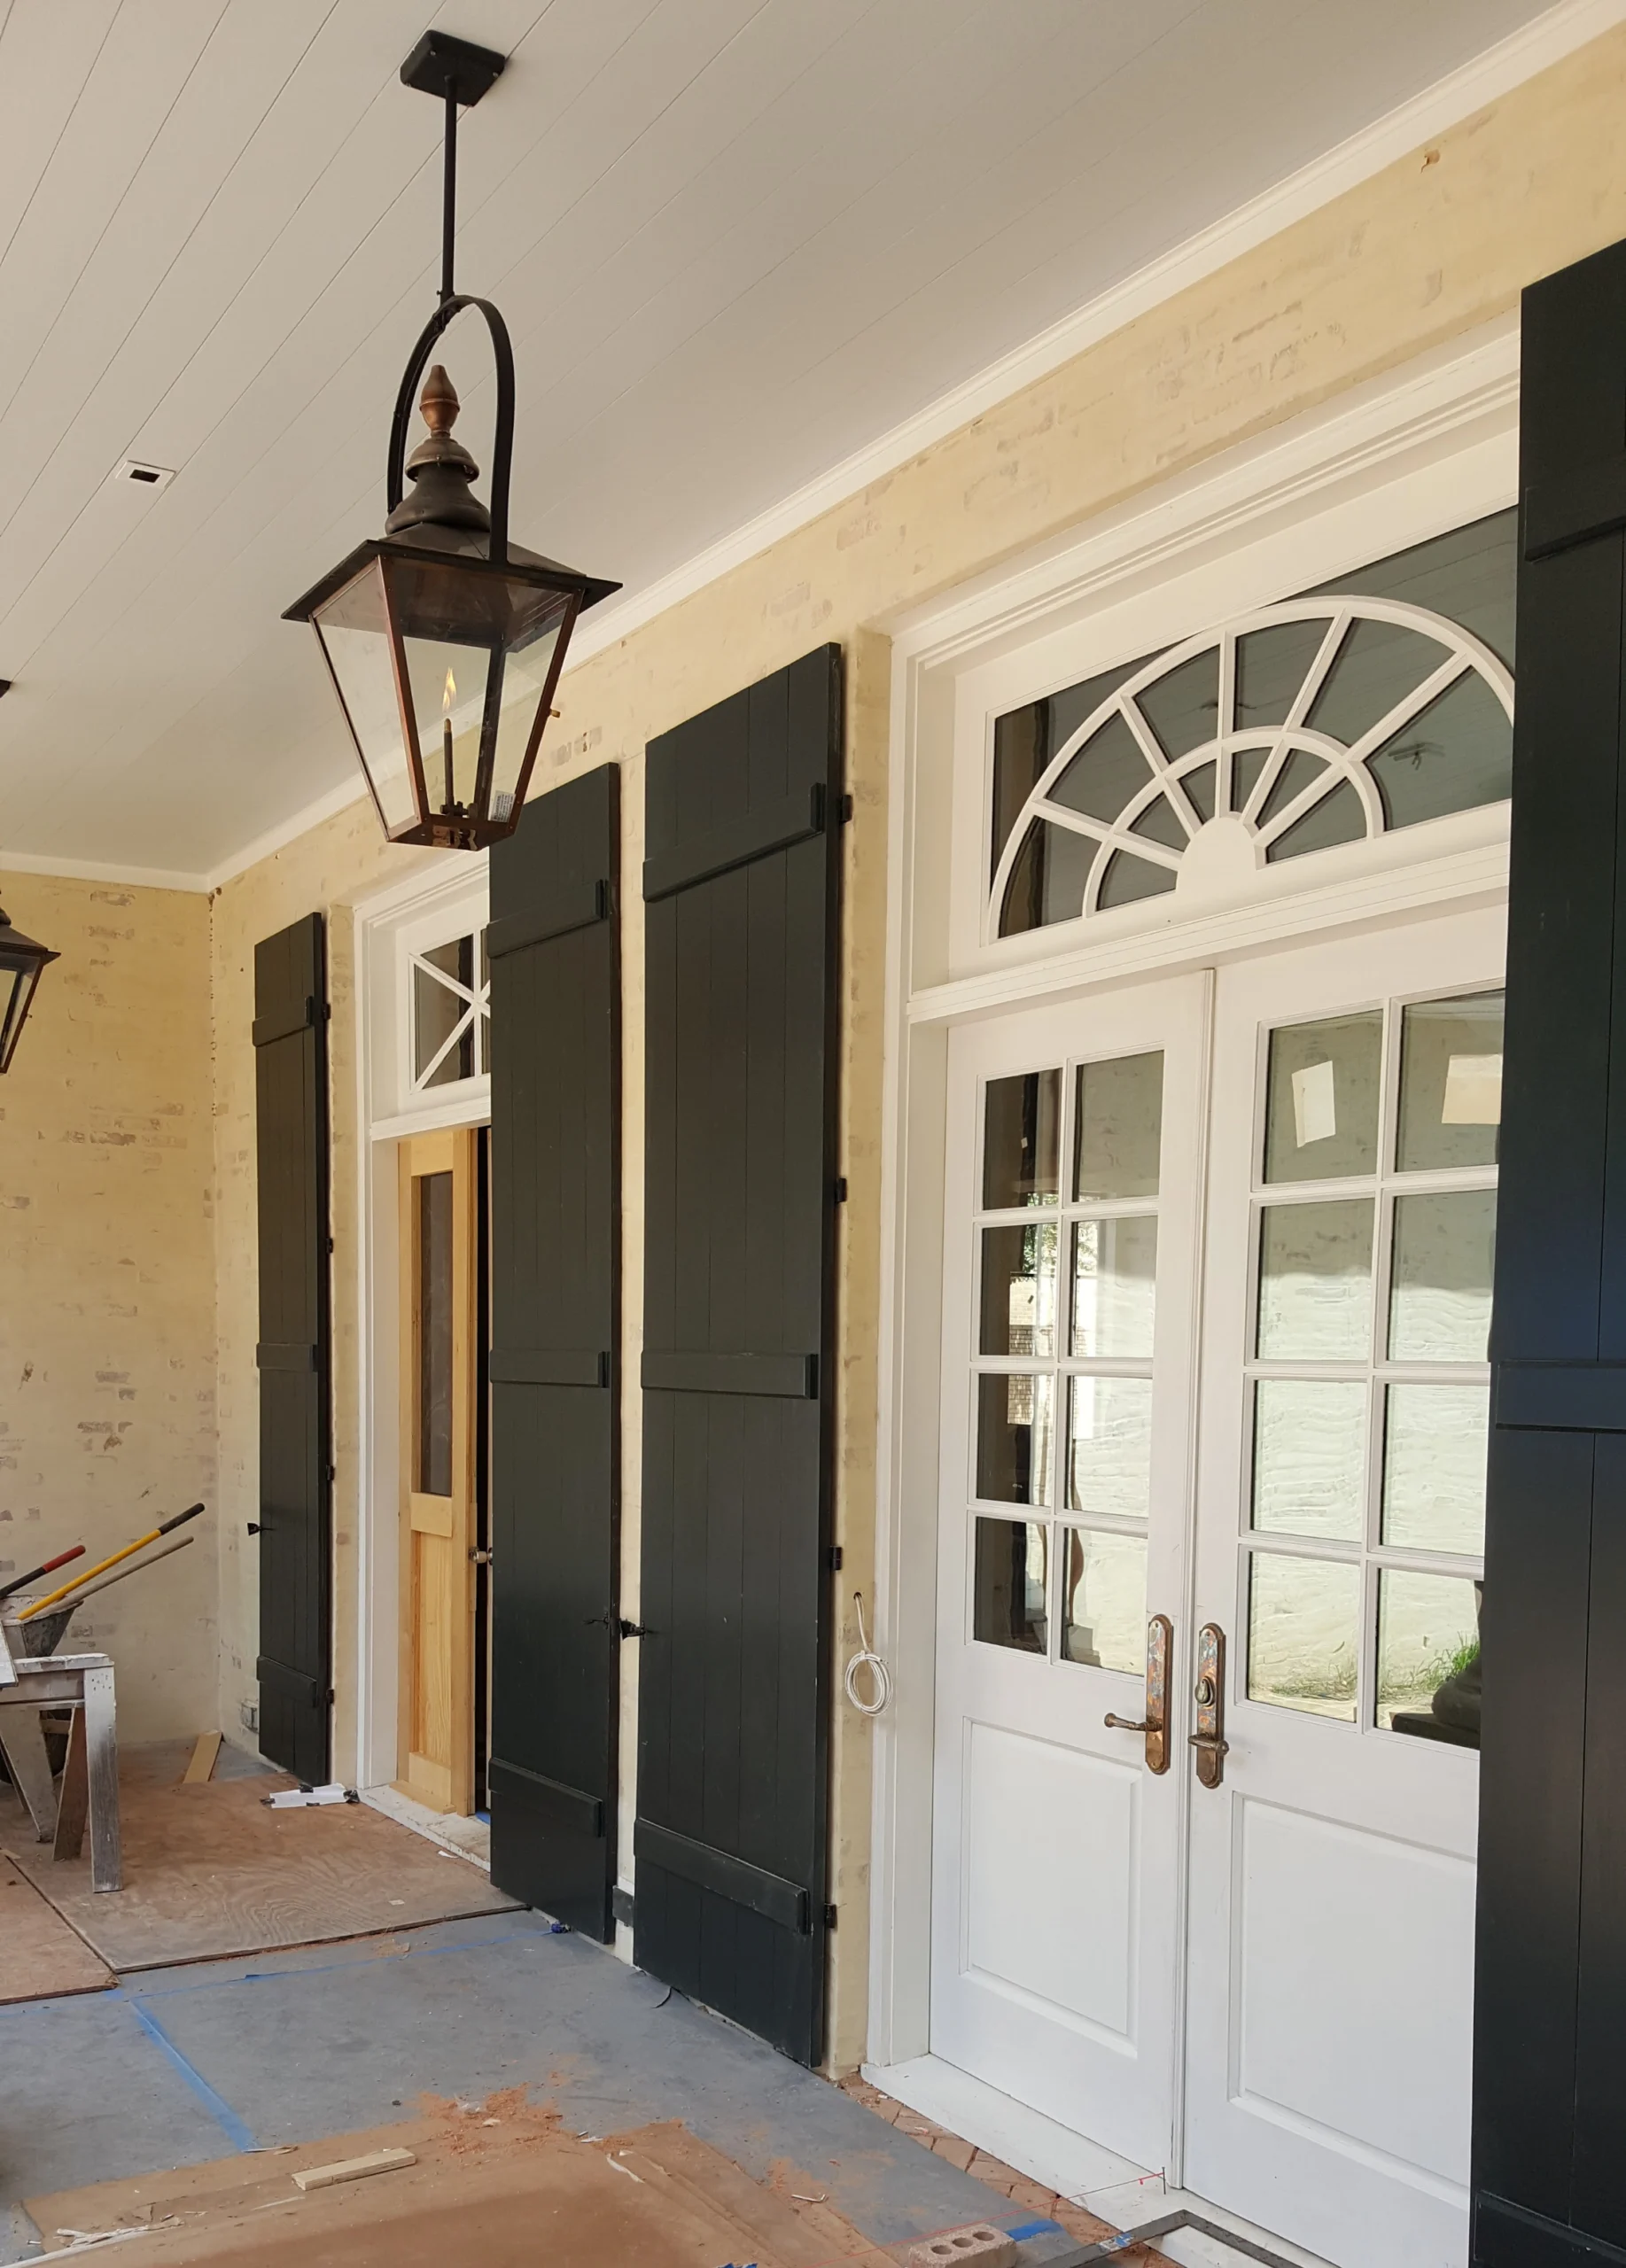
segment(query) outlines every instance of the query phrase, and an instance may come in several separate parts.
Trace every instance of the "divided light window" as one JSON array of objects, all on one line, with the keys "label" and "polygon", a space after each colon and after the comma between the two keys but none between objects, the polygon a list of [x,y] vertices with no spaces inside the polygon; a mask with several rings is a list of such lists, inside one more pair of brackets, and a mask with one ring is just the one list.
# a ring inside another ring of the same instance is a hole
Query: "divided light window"
[{"label": "divided light window", "polygon": [[1272,864],[1505,798],[1510,795],[1516,513],[1508,509],[1011,711],[996,720],[992,763],[989,932],[1002,938],[1172,892],[1189,842],[1215,820],[1245,828],[1261,864]]},{"label": "divided light window", "polygon": [[410,991],[412,1091],[419,1094],[486,1075],[490,1068],[490,975],[486,928],[478,933],[460,936],[410,956]]}]

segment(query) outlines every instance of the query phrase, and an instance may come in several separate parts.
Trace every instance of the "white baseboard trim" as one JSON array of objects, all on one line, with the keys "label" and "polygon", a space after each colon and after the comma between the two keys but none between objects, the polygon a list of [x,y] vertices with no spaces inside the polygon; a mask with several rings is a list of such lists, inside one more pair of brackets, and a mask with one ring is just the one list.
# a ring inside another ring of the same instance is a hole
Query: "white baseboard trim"
[{"label": "white baseboard trim", "polygon": [[362,1802],[455,1856],[490,1874],[490,1824],[478,1818],[438,1814],[386,1783],[358,1790]]}]

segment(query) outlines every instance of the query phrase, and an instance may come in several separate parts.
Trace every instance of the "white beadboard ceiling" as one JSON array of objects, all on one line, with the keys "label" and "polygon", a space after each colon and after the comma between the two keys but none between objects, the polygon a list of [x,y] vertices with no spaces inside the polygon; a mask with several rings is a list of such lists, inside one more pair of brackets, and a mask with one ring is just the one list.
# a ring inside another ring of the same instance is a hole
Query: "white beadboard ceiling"
[{"label": "white beadboard ceiling", "polygon": [[[308,630],[280,622],[280,609],[380,519],[389,406],[410,341],[435,303],[440,196],[439,107],[399,85],[398,65],[430,20],[512,58],[462,133],[458,284],[496,299],[513,330],[519,381],[512,523],[517,538],[640,592],[990,364],[1544,13],[1523,0],[457,0],[430,15],[430,0],[0,0],[0,857],[205,876],[350,779],[352,764]],[[484,462],[491,414],[483,330],[465,318],[445,356],[465,399],[463,432]],[[175,470],[159,491],[111,479],[129,457]]]}]

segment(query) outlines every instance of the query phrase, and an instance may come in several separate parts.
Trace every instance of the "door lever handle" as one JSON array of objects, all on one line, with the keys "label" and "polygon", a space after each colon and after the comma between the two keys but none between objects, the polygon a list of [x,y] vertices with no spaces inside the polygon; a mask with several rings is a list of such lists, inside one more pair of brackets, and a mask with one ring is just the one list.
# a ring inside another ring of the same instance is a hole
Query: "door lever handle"
[{"label": "door lever handle", "polygon": [[1159,1776],[1168,1771],[1170,1763],[1168,1729],[1168,1670],[1173,1627],[1168,1616],[1155,1615],[1148,1619],[1147,1632],[1145,1718],[1141,1720],[1130,1720],[1110,1712],[1103,1720],[1107,1728],[1133,1731],[1145,1736],[1145,1762],[1149,1772]]},{"label": "door lever handle", "polygon": [[1197,1675],[1194,1691],[1196,1728],[1188,1736],[1190,1746],[1197,1751],[1196,1773],[1200,1784],[1210,1790],[1220,1787],[1224,1775],[1224,1759],[1230,1751],[1224,1736],[1225,1677],[1225,1636],[1218,1624],[1207,1623],[1199,1630],[1197,1648]]}]

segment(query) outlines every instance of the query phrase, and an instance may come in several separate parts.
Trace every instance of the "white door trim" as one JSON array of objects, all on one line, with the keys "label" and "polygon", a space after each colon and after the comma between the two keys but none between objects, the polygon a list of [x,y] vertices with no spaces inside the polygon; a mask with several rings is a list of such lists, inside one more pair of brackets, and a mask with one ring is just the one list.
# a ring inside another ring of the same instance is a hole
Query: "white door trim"
[{"label": "white door trim", "polygon": [[1505,507],[1516,496],[1517,333],[1512,319],[1237,450],[1034,555],[888,625],[894,636],[891,734],[875,1566],[877,1644],[893,1667],[895,1700],[875,1727],[868,2062],[878,2070],[929,2054],[938,1414],[946,1034],[953,1023],[1005,1007],[1190,968],[1334,929],[1355,932],[1443,905],[1495,902],[1506,889],[1506,806],[1432,823],[1431,828],[1321,855],[1247,898],[1170,922],[1164,900],[1095,919],[1098,936],[1059,951],[1043,934],[983,944],[980,854],[984,745],[991,699],[1003,708],[1107,664],[1155,612],[1158,590],[1188,571],[1193,593],[1212,586],[1216,567],[1280,579],[1283,556],[1335,554],[1304,582]]},{"label": "white door trim", "polygon": [[355,1010],[356,1247],[357,1358],[354,1388],[359,1470],[354,1526],[355,1606],[354,1627],[354,1747],[349,1760],[337,1759],[344,1776],[359,1788],[387,1787],[397,1775],[399,1645],[399,1195],[393,1143],[404,1135],[483,1122],[489,1117],[488,1081],[470,1081],[408,1102],[399,1064],[408,1028],[402,942],[440,917],[449,936],[471,923],[476,935],[488,917],[487,856],[483,852],[436,866],[362,899],[351,911]]}]

